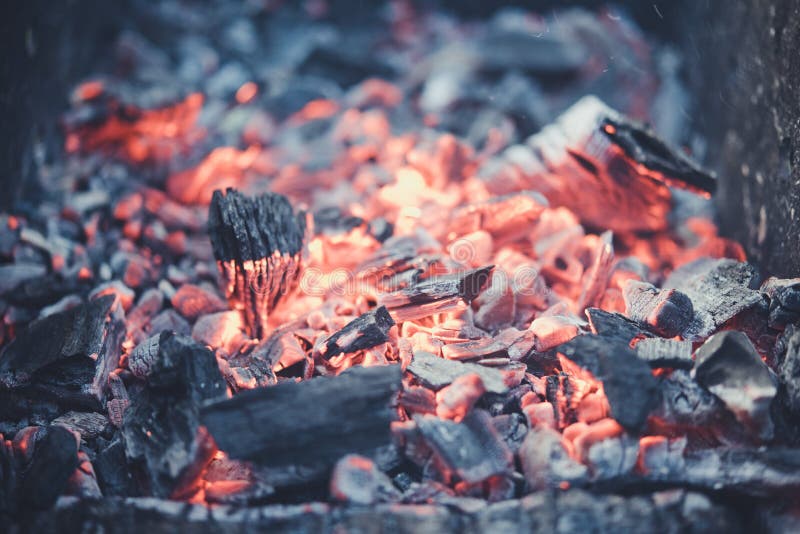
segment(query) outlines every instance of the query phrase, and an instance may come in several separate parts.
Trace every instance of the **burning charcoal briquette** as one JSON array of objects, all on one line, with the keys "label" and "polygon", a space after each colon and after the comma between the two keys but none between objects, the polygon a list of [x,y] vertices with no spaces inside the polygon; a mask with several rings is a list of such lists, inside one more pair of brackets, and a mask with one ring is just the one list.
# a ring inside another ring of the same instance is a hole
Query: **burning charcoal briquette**
[{"label": "burning charcoal briquette", "polygon": [[554,349],[586,370],[603,383],[603,388],[608,400],[612,417],[624,427],[635,432],[640,429],[657,402],[658,394],[657,384],[648,365],[636,355],[635,351],[626,345],[610,339],[595,335],[581,335]]},{"label": "burning charcoal briquette", "polygon": [[412,286],[393,293],[382,295],[378,303],[384,305],[397,321],[411,320],[431,315],[452,309],[462,302],[471,303],[488,284],[493,270],[493,265],[459,273],[432,277],[424,280]]},{"label": "burning charcoal briquette", "polygon": [[625,284],[623,290],[627,316],[651,331],[664,337],[673,337],[682,333],[692,319],[694,311],[691,300],[684,294],[674,289],[664,290],[659,290],[650,284],[634,280],[628,280]]},{"label": "burning charcoal briquette", "polygon": [[395,418],[390,403],[400,389],[401,371],[399,365],[352,368],[335,377],[321,377],[299,383],[285,382],[273,386],[242,392],[233,398],[208,405],[203,410],[201,419],[221,449],[233,458],[250,460],[265,466],[307,465],[317,462],[334,462],[344,454],[356,452],[367,452],[390,442],[390,423]]},{"label": "burning charcoal briquette", "polygon": [[396,324],[384,305],[377,308],[358,317],[346,325],[340,330],[323,341],[320,351],[323,357],[328,360],[339,354],[352,352],[376,346],[387,341],[389,330]]},{"label": "burning charcoal briquette", "polygon": [[742,423],[751,428],[764,439],[768,439],[772,436],[773,426],[770,416],[770,405],[777,392],[777,386],[770,370],[763,361],[746,335],[737,331],[723,331],[712,336],[695,352],[696,364],[693,373],[697,382],[721,399],[726,406]]},{"label": "burning charcoal briquette", "polygon": [[259,338],[266,334],[268,315],[284,294],[294,287],[300,275],[302,251],[306,228],[305,213],[295,214],[287,198],[279,194],[267,193],[255,198],[248,197],[232,189],[225,192],[215,191],[209,209],[208,230],[220,273],[224,282],[224,291],[232,306],[243,309],[246,322],[252,336]]}]

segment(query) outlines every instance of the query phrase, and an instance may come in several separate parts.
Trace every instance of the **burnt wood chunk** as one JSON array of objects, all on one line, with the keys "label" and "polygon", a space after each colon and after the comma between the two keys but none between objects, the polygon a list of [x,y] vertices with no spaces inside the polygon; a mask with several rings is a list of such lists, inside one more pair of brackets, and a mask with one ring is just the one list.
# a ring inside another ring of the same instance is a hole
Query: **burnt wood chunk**
[{"label": "burnt wood chunk", "polygon": [[199,409],[204,402],[224,397],[226,393],[225,383],[212,352],[189,338],[164,331],[159,338],[157,357],[142,390],[132,396],[130,407],[125,411],[122,431],[127,459],[140,470],[147,483],[147,492],[160,497],[176,496],[194,482],[215,451],[213,444],[199,424]]},{"label": "burnt wood chunk", "polygon": [[425,351],[415,351],[412,361],[407,368],[407,372],[414,376],[423,384],[435,390],[439,390],[449,385],[456,379],[465,375],[474,373],[479,375],[487,392],[498,394],[506,393],[509,389],[504,380],[503,374],[498,370],[478,364],[468,363],[447,359]]},{"label": "burnt wood chunk", "polygon": [[231,305],[244,310],[245,319],[252,336],[259,338],[266,333],[268,315],[284,294],[293,288],[299,278],[301,265],[301,254],[306,230],[305,213],[295,213],[287,198],[271,192],[254,198],[248,197],[230,188],[225,192],[215,191],[209,208],[208,229],[214,253],[224,285],[224,291]]},{"label": "burnt wood chunk", "polygon": [[770,327],[781,330],[785,328],[788,324],[796,323],[800,318],[800,279],[796,278],[792,279],[779,279],[771,277],[762,284],[760,290],[767,298],[769,302],[769,318],[768,323]]},{"label": "burnt wood chunk", "polygon": [[588,319],[592,332],[603,337],[612,338],[629,345],[634,339],[639,339],[647,337],[652,337],[652,334],[643,329],[639,325],[623,315],[618,313],[610,312],[597,308],[587,308],[585,312]]},{"label": "burnt wood chunk", "polygon": [[729,259],[719,259],[701,258],[678,268],[668,277],[664,285],[665,289],[674,288],[687,295],[691,301],[694,309],[694,317],[681,334],[683,338],[692,341],[702,341],[728,321],[762,301],[762,295],[752,288],[758,283],[758,273],[752,265]]},{"label": "burnt wood chunk", "polygon": [[777,392],[777,387],[769,370],[746,335],[737,331],[723,331],[712,336],[695,352],[696,364],[693,374],[697,382],[719,398],[738,420],[751,429],[764,439],[772,438],[773,424],[770,415],[770,406]]},{"label": "burnt wood chunk", "polygon": [[22,471],[19,489],[20,504],[24,508],[32,510],[48,509],[66,489],[68,480],[78,465],[78,442],[75,435],[67,429],[58,425],[39,428],[25,438],[24,453],[26,460]]},{"label": "burnt wood chunk", "polygon": [[424,440],[431,449],[436,466],[445,480],[459,479],[469,483],[479,483],[492,476],[510,473],[513,462],[513,454],[495,429],[487,412],[480,410],[473,410],[459,423],[426,415],[414,416],[414,421]]},{"label": "burnt wood chunk", "polygon": [[384,305],[397,321],[402,321],[420,318],[452,309],[463,302],[471,303],[488,284],[491,278],[494,266],[487,266],[467,271],[448,275],[436,276],[423,280],[414,285],[395,292],[382,295],[378,303]]},{"label": "burnt wood chunk", "polygon": [[693,318],[694,311],[691,300],[683,293],[674,289],[660,290],[648,283],[629,279],[624,285],[623,292],[628,317],[655,333],[664,337],[674,337],[683,332]]},{"label": "burnt wood chunk", "polygon": [[111,310],[115,297],[108,295],[68,310],[45,317],[30,324],[11,341],[0,354],[0,381],[7,387],[16,387],[41,381],[59,390],[68,389],[78,395],[86,395],[101,400],[104,396],[109,373],[118,366],[124,326]]},{"label": "burnt wood chunk", "polygon": [[635,346],[636,352],[638,357],[645,361],[653,368],[691,369],[694,365],[694,361],[692,357],[692,343],[688,341],[658,338],[641,339]]},{"label": "burnt wood chunk", "polygon": [[352,368],[335,377],[322,377],[300,382],[284,382],[273,386],[242,392],[233,398],[208,405],[202,410],[201,419],[221,449],[233,458],[250,460],[265,466],[305,465],[317,462],[334,462],[344,454],[369,451],[390,442],[390,424],[394,417],[394,411],[390,406],[400,388],[402,369],[397,365]]},{"label": "burnt wood chunk", "polygon": [[595,335],[582,335],[574,338],[568,342],[559,346],[555,350],[591,374],[603,383],[604,391],[608,399],[611,415],[618,423],[628,430],[636,432],[641,429],[658,400],[658,386],[647,363],[637,357],[635,351],[627,345],[611,339]]},{"label": "burnt wood chunk", "polygon": [[793,413],[800,413],[800,328],[793,325],[789,325],[782,335],[782,345],[783,349],[778,362],[777,371],[781,386],[784,392],[785,402]]},{"label": "burnt wood chunk", "polygon": [[387,341],[389,331],[395,323],[385,306],[381,306],[376,309],[363,314],[352,321],[323,341],[321,351],[324,358],[328,359],[343,353],[350,353],[376,346]]}]

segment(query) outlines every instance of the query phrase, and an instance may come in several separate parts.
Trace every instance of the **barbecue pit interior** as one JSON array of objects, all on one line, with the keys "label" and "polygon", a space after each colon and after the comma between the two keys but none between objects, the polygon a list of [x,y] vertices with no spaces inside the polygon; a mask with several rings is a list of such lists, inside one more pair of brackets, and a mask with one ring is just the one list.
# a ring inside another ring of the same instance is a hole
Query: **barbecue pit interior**
[{"label": "barbecue pit interior", "polygon": [[[8,143],[15,156],[0,214],[0,522],[4,531],[156,531],[383,532],[502,531],[683,532],[791,531],[800,528],[800,282],[793,262],[796,234],[775,235],[775,228],[794,228],[792,188],[783,207],[767,212],[774,177],[749,167],[746,144],[739,160],[698,90],[697,65],[679,32],[704,11],[651,4],[467,2],[231,1],[130,0],[83,15],[90,2],[19,14],[23,59],[76,62],[69,76],[53,70],[50,102],[28,114],[34,88],[8,116],[10,125],[36,124]],[[60,43],[41,26],[62,13],[65,27],[91,28],[92,54],[81,53],[79,30]],[[790,180],[795,139],[772,147],[781,155],[776,180]],[[796,2],[774,2],[769,16],[800,11]],[[731,165],[748,177],[732,183]]]}]

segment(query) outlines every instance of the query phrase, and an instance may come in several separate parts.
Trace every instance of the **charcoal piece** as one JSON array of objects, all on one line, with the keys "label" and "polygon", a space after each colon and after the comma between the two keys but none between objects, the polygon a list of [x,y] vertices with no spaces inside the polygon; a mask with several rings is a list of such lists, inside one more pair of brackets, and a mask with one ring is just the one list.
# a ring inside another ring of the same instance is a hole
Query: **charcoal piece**
[{"label": "charcoal piece", "polygon": [[587,308],[585,312],[590,324],[591,330],[596,334],[605,337],[612,338],[629,345],[633,340],[648,337],[652,337],[652,334],[642,329],[639,325],[623,315],[618,313],[610,312],[597,308]]},{"label": "charcoal piece", "polygon": [[25,451],[26,457],[30,458],[22,471],[19,489],[19,500],[22,508],[32,510],[40,510],[48,508],[53,505],[58,497],[66,490],[68,480],[78,465],[78,445],[76,437],[72,432],[61,426],[55,425],[37,429],[34,435],[27,440],[27,447],[33,448]]},{"label": "charcoal piece", "polygon": [[390,442],[389,426],[394,417],[390,404],[400,388],[401,371],[398,365],[352,368],[334,377],[322,377],[297,383],[285,382],[273,386],[242,392],[233,398],[208,405],[202,411],[201,419],[221,449],[233,458],[251,460],[265,466],[301,465],[316,462],[333,462],[345,454],[353,452],[365,452]]},{"label": "charcoal piece", "polygon": [[337,500],[343,502],[366,505],[395,500],[401,495],[387,475],[380,471],[373,461],[366,457],[353,454],[349,454],[340,459],[336,464],[331,475],[330,490],[332,497]]},{"label": "charcoal piece", "polygon": [[713,429],[726,421],[727,414],[721,401],[693,380],[689,372],[682,370],[676,370],[666,376],[659,378],[660,401],[653,413],[653,417],[661,425],[684,431],[691,429]]},{"label": "charcoal piece", "polygon": [[583,310],[589,306],[598,306],[606,290],[614,259],[613,236],[612,232],[606,231],[600,237],[595,247],[594,258],[591,265],[587,268],[581,280],[581,284],[582,288],[580,297],[578,301],[578,309]]},{"label": "charcoal piece", "polygon": [[794,413],[800,413],[800,328],[790,324],[785,330],[782,336],[782,343],[783,349],[777,365],[777,372],[785,398],[785,402]]},{"label": "charcoal piece", "polygon": [[761,293],[750,288],[758,283],[758,275],[754,266],[729,259],[717,259],[703,258],[682,266],[672,272],[663,285],[664,289],[676,289],[687,295],[692,302],[694,310],[694,318],[681,334],[683,338],[692,341],[703,341],[725,323],[739,314],[762,301]]},{"label": "charcoal piece", "polygon": [[81,439],[85,441],[94,439],[104,433],[108,427],[109,421],[107,417],[101,413],[91,412],[68,412],[51,421],[51,425],[60,425],[80,435]]},{"label": "charcoal piece", "polygon": [[436,398],[435,394],[432,390],[425,387],[417,386],[406,386],[400,393],[398,399],[398,406],[412,413],[429,414],[436,414]]},{"label": "charcoal piece", "polygon": [[97,452],[93,465],[97,476],[98,484],[104,496],[108,497],[123,496],[139,496],[139,489],[132,470],[125,453],[125,445],[121,437],[117,437]]},{"label": "charcoal piece", "polygon": [[[102,400],[110,371],[117,367],[124,328],[121,321],[108,315],[112,312],[113,296],[104,296],[78,307],[43,318],[30,324],[15,337],[0,353],[0,380],[6,387],[17,387],[37,379],[37,375],[45,381],[57,386],[61,384],[75,386],[81,393],[86,387],[88,395]],[[66,384],[69,377],[63,376],[66,367],[81,368],[80,376],[88,375],[88,384]],[[59,371],[50,373],[45,377],[40,376],[48,371],[48,367],[59,367]]]},{"label": "charcoal piece", "polygon": [[609,437],[591,445],[586,456],[585,461],[591,472],[591,477],[593,481],[612,479],[625,476],[631,472],[636,465],[639,454],[639,440],[626,434],[618,436]]},{"label": "charcoal piece", "polygon": [[414,416],[414,420],[423,438],[432,451],[434,460],[438,470],[445,480],[459,479],[471,484],[479,483],[492,476],[509,474],[513,460],[513,455],[492,424],[491,418],[486,411],[473,410],[459,423],[430,416]]},{"label": "charcoal piece", "polygon": [[[495,30],[487,33],[476,45],[480,69],[493,74],[504,73],[510,71],[525,72],[534,76],[557,77],[568,77],[577,73],[585,64],[588,58],[588,51],[576,40],[559,37],[552,34],[537,35],[517,30]],[[526,50],[523,55],[519,50]]]},{"label": "charcoal piece", "polygon": [[191,334],[191,325],[173,309],[167,309],[157,314],[150,322],[147,332],[154,334],[159,334],[165,331],[172,331],[178,334],[187,336]]},{"label": "charcoal piece", "polygon": [[631,159],[645,168],[650,175],[657,179],[664,180],[668,185],[683,188],[704,195],[710,195],[716,191],[716,178],[700,167],[680,150],[671,147],[656,135],[653,131],[646,127],[618,117],[607,117],[603,132]]},{"label": "charcoal piece", "polygon": [[[651,147],[656,138],[628,120],[593,96],[586,96],[574,104],[553,123],[527,139],[525,143],[507,151],[503,157],[484,166],[479,172],[490,193],[503,194],[521,190],[534,189],[542,193],[553,206],[566,206],[588,226],[626,233],[633,231],[656,231],[665,229],[668,223],[667,216],[671,209],[669,184],[698,190],[709,184],[703,173],[676,150],[663,146],[658,161],[646,151],[626,153],[610,133],[614,130],[611,122],[636,130],[643,140],[639,145]],[[684,162],[688,167],[661,165],[662,160]]]},{"label": "charcoal piece", "polygon": [[251,336],[261,338],[267,331],[267,317],[284,294],[294,287],[300,275],[301,256],[306,228],[305,213],[295,214],[289,201],[282,195],[270,193],[251,198],[229,188],[226,193],[215,191],[209,209],[208,230],[218,267],[224,283],[224,291],[232,307],[243,308],[245,317]]},{"label": "charcoal piece", "polygon": [[611,339],[595,335],[581,335],[554,349],[590,373],[603,383],[604,391],[608,399],[612,417],[625,428],[633,432],[639,431],[658,401],[658,388],[649,366],[636,356],[635,352],[627,345]]},{"label": "charcoal piece", "polygon": [[574,486],[579,486],[587,481],[589,473],[586,466],[572,458],[560,433],[550,428],[542,426],[538,426],[530,429],[518,453],[527,484],[534,491],[560,487],[564,483]]},{"label": "charcoal piece", "polygon": [[412,286],[396,292],[382,295],[379,299],[379,304],[384,305],[398,322],[424,317],[451,309],[462,302],[471,303],[490,281],[494,266],[487,266],[467,271],[450,275],[436,276],[423,280]]},{"label": "charcoal piece", "polygon": [[528,432],[526,421],[524,416],[518,413],[512,413],[508,414],[498,415],[492,418],[492,423],[494,427],[511,451],[516,454],[520,448]]},{"label": "charcoal piece", "polygon": [[440,357],[425,351],[415,351],[412,362],[407,368],[407,372],[414,376],[424,384],[432,389],[437,390],[449,385],[457,378],[469,374],[474,373],[479,375],[488,393],[503,394],[508,391],[508,387],[501,372],[495,369],[478,364],[461,362]]},{"label": "charcoal piece", "polygon": [[688,341],[658,338],[651,338],[638,341],[635,347],[637,356],[645,361],[653,368],[691,369],[694,365],[694,361],[692,357],[692,343]]},{"label": "charcoal piece", "polygon": [[199,316],[224,311],[228,309],[226,303],[213,293],[199,286],[191,284],[183,284],[171,298],[171,304],[182,316],[191,321],[197,319]]},{"label": "charcoal piece", "polygon": [[128,356],[127,365],[128,369],[136,376],[140,378],[145,378],[150,375],[152,368],[157,362],[159,354],[159,345],[161,332],[144,340],[135,347]]},{"label": "charcoal piece", "polygon": [[320,209],[313,214],[314,225],[314,232],[316,235],[325,234],[335,235],[344,233],[345,234],[365,223],[361,217],[347,215],[338,207],[333,206]]},{"label": "charcoal piece", "polygon": [[395,323],[385,306],[381,306],[373,310],[365,313],[350,322],[337,332],[321,342],[323,346],[320,351],[326,360],[343,353],[350,353],[376,346],[387,341],[389,331]]},{"label": "charcoal piece", "polygon": [[99,488],[95,473],[90,459],[88,455],[84,450],[78,451],[78,466],[73,472],[68,480],[65,492],[69,495],[85,499],[97,499],[102,497],[102,493]]},{"label": "charcoal piece", "polygon": [[736,331],[724,331],[716,334],[707,340],[695,353],[696,363],[693,374],[698,383],[722,400],[726,407],[745,425],[751,428],[764,439],[772,438],[773,426],[769,413],[771,404],[777,392],[777,387],[770,371],[746,335]]},{"label": "charcoal piece", "polygon": [[491,234],[497,245],[514,240],[529,232],[531,226],[548,206],[547,200],[538,193],[531,190],[505,195],[497,196],[482,202],[469,204],[456,208],[451,215],[448,224],[448,231],[455,236],[464,235],[477,231],[482,230]]},{"label": "charcoal piece", "polygon": [[771,328],[782,330],[789,324],[796,323],[800,317],[800,279],[779,279],[771,277],[762,284],[760,290],[767,298],[769,302],[769,319],[768,323]]},{"label": "charcoal piece", "polygon": [[122,430],[127,458],[140,470],[147,483],[147,490],[154,495],[162,497],[175,496],[192,484],[215,451],[213,443],[199,423],[200,406],[205,402],[226,396],[226,387],[213,353],[189,338],[164,331],[159,338],[158,357],[142,390],[132,397],[130,407],[126,410]]},{"label": "charcoal piece", "polygon": [[35,263],[26,263],[19,262],[11,264],[5,265],[0,265],[0,296],[4,296],[8,293],[12,292],[26,281],[41,279],[47,272],[47,268],[43,265]]},{"label": "charcoal piece", "polygon": [[691,300],[683,293],[674,289],[660,290],[648,283],[634,280],[629,280],[624,284],[623,293],[626,309],[626,315],[649,330],[664,337],[673,337],[681,334],[692,320],[694,312]]}]

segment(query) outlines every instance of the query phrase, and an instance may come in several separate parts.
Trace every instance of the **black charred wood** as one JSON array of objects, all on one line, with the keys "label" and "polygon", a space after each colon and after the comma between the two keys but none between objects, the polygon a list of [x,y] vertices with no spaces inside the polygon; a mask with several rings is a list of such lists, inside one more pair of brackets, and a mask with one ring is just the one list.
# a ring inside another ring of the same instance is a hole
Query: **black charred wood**
[{"label": "black charred wood", "polygon": [[189,338],[164,331],[160,336],[158,354],[142,391],[132,396],[130,407],[125,412],[122,431],[127,459],[138,467],[146,481],[146,488],[149,493],[162,497],[175,496],[192,484],[215,451],[213,444],[199,424],[200,407],[205,402],[225,396],[226,387],[213,353]]},{"label": "black charred wood", "polygon": [[57,391],[62,388],[79,396],[88,396],[100,400],[104,398],[109,373],[118,366],[124,326],[120,320],[114,317],[112,310],[114,297],[110,295],[96,299],[85,304],[44,318],[28,325],[0,354],[0,379],[6,387],[16,387],[41,380],[43,387],[52,386]]},{"label": "black charred wood", "polygon": [[647,363],[637,357],[635,351],[625,344],[598,335],[581,335],[557,347],[556,350],[603,382],[604,390],[608,400],[612,417],[628,430],[637,431],[642,428],[649,414],[656,406],[658,399],[658,386]]},{"label": "black charred wood", "polygon": [[125,444],[118,434],[114,439],[98,450],[93,463],[99,486],[105,497],[139,496],[141,492],[125,453]]},{"label": "black charred wood", "polygon": [[758,273],[752,265],[729,259],[721,259],[701,258],[678,268],[670,275],[664,284],[664,289],[674,288],[687,295],[691,301],[694,309],[694,318],[681,334],[686,339],[692,341],[702,341],[728,321],[744,311],[751,308],[763,300],[761,294],[753,289],[758,283]]},{"label": "black charred wood", "polygon": [[598,335],[614,339],[624,343],[630,345],[633,340],[648,337],[653,337],[651,333],[645,330],[635,322],[621,314],[613,312],[609,312],[598,308],[587,308],[585,312],[588,318],[592,332]]},{"label": "black charred wood", "polygon": [[480,410],[473,410],[459,423],[430,416],[415,416],[414,421],[425,442],[433,452],[433,458],[437,469],[444,480],[462,480],[468,483],[479,483],[492,476],[510,473],[513,462],[512,453],[493,425],[490,417],[487,412]]},{"label": "black charred wood", "polygon": [[355,319],[323,341],[321,351],[322,355],[326,360],[343,353],[350,353],[376,346],[387,341],[390,328],[396,324],[384,305],[365,313]]},{"label": "black charred wood", "polygon": [[379,304],[386,306],[396,320],[401,321],[411,319],[420,318],[451,309],[462,302],[471,303],[489,283],[493,270],[493,265],[449,275],[435,276],[421,281],[414,285],[396,292],[382,295],[379,300]]},{"label": "black charred wood", "polygon": [[626,315],[649,330],[663,337],[673,337],[682,333],[689,324],[693,318],[694,312],[691,300],[683,293],[674,289],[660,290],[650,284],[629,279],[625,284],[623,291],[626,307]]},{"label": "black charred wood", "polygon": [[437,390],[449,385],[457,378],[468,374],[475,373],[479,375],[487,392],[501,394],[508,392],[508,386],[505,384],[503,374],[498,370],[478,364],[450,360],[424,351],[415,351],[413,359],[406,370],[422,383],[432,389]]},{"label": "black charred wood", "polygon": [[39,428],[34,437],[30,438],[29,445],[33,447],[32,452],[27,452],[25,456],[30,455],[30,460],[24,468],[20,477],[19,496],[20,505],[23,509],[34,510],[41,510],[51,507],[67,487],[67,482],[78,465],[78,443],[75,435],[64,427],[56,425]]},{"label": "black charred wood", "polygon": [[300,274],[301,256],[306,229],[305,213],[295,213],[287,198],[276,193],[267,193],[252,199],[230,188],[225,192],[215,191],[209,208],[208,229],[214,253],[224,284],[225,293],[232,306],[243,308],[247,325],[252,336],[261,337],[267,332],[267,317],[284,294],[294,287]]},{"label": "black charred wood", "polygon": [[366,452],[390,442],[390,423],[395,417],[390,405],[400,388],[401,371],[398,365],[352,368],[335,377],[322,377],[297,383],[286,382],[273,386],[243,392],[233,398],[208,405],[202,411],[202,421],[221,449],[233,458],[250,460],[265,466],[305,465],[317,462],[334,462],[344,454],[355,452]]},{"label": "black charred wood", "polygon": [[698,383],[722,400],[725,405],[738,419],[764,439],[772,438],[773,426],[770,416],[770,406],[777,392],[777,387],[770,371],[746,335],[737,331],[722,331],[713,336],[695,352],[696,364],[693,373]]}]

